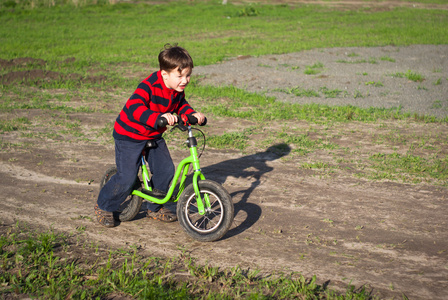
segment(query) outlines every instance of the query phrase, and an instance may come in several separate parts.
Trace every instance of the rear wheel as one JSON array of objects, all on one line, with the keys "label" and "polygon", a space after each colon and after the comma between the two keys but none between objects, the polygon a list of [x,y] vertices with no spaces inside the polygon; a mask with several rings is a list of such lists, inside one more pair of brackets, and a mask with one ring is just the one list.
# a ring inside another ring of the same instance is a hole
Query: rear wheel
[{"label": "rear wheel", "polygon": [[[139,212],[141,208],[142,202],[142,198],[135,195],[129,195],[120,205],[120,207],[117,212],[118,214],[118,219],[123,222],[125,221],[129,221],[135,218],[135,217]],[[111,177],[117,173],[117,168],[114,166],[107,169],[101,180],[100,185],[100,190],[111,178]],[[138,189],[140,186],[138,177],[134,185],[134,189]]]},{"label": "rear wheel", "polygon": [[215,241],[223,237],[229,230],[234,218],[234,207],[230,196],[226,190],[219,184],[213,181],[207,180],[202,180],[198,182],[202,200],[204,195],[208,195],[210,200],[210,207],[205,209],[204,215],[199,214],[195,192],[192,183],[187,187],[182,194],[177,205],[177,214],[179,222],[188,235],[197,240],[203,242],[208,242]]}]

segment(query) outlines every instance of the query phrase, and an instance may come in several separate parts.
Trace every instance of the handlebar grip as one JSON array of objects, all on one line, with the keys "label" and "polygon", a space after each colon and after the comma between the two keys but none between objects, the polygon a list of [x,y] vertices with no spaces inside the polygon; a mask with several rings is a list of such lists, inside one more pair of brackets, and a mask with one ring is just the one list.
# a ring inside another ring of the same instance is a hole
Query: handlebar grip
[{"label": "handlebar grip", "polygon": [[[165,127],[168,125],[168,122],[166,118],[165,117],[161,117],[157,120],[157,124],[158,128]],[[197,118],[192,115],[187,115],[188,121],[191,125],[196,125],[198,122]],[[204,122],[201,124],[199,125],[202,126],[206,125],[207,121],[207,118],[205,118]]]},{"label": "handlebar grip", "polygon": [[[192,115],[187,115],[189,122],[192,125],[196,125],[198,122],[197,118]],[[199,125],[202,126],[206,125],[207,121],[207,118],[205,118],[203,123]]]},{"label": "handlebar grip", "polygon": [[157,124],[158,128],[165,127],[168,125],[168,121],[167,120],[165,117],[161,117],[157,120]]}]

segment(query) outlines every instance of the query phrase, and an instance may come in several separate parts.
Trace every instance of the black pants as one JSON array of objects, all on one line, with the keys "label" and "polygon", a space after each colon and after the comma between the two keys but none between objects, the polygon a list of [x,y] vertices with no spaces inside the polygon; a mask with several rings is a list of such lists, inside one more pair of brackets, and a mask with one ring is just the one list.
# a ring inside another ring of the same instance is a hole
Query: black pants
[{"label": "black pants", "polygon": [[[115,151],[117,172],[106,184],[100,191],[97,202],[100,209],[112,212],[118,210],[121,204],[131,192],[141,164],[141,154],[146,145],[146,141],[133,141],[115,140]],[[174,176],[175,168],[167,146],[164,139],[158,139],[156,142],[157,146],[151,149],[146,153],[146,157],[152,177],[151,181],[154,188],[165,192],[168,190],[170,183]],[[147,208],[153,211],[159,210],[162,206],[154,203],[148,203]]]}]

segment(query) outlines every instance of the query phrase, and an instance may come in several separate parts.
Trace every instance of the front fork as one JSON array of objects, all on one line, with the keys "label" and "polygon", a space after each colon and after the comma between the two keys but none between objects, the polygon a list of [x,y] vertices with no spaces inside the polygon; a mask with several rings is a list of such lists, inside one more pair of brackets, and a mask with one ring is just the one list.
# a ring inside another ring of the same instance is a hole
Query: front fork
[{"label": "front fork", "polygon": [[195,193],[197,204],[198,212],[200,215],[204,215],[206,211],[206,208],[210,208],[210,199],[208,194],[204,193],[202,198],[201,193],[199,187],[199,180],[205,180],[205,176],[202,174],[199,162],[199,159],[197,151],[197,140],[193,135],[191,130],[191,126],[188,126],[189,136],[187,140],[187,144],[190,150],[192,161],[194,173],[192,182]]}]

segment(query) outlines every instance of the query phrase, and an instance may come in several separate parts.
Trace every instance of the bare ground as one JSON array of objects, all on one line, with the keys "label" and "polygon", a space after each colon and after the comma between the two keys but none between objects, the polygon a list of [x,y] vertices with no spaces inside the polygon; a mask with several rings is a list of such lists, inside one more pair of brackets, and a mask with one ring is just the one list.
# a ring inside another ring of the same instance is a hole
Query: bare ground
[{"label": "bare ground", "polygon": [[[107,166],[114,162],[113,144],[95,134],[114,120],[117,113],[63,113],[45,110],[15,110],[0,114],[3,121],[25,116],[32,122],[26,128],[1,132],[0,169],[0,223],[9,226],[18,222],[44,229],[52,228],[59,231],[74,232],[82,228],[87,240],[112,248],[138,245],[142,253],[152,256],[178,256],[184,251],[201,260],[223,267],[260,268],[264,273],[294,271],[309,277],[317,274],[318,281],[332,289],[344,289],[351,283],[358,287],[366,285],[381,298],[401,298],[403,293],[411,299],[445,299],[448,288],[448,233],[447,229],[448,195],[446,184],[429,180],[418,183],[403,182],[399,180],[371,180],[355,174],[366,172],[361,166],[370,154],[381,152],[407,153],[410,145],[421,143],[423,136],[432,148],[421,147],[417,149],[423,156],[437,148],[437,156],[446,157],[448,129],[447,124],[397,121],[319,125],[298,121],[273,125],[209,116],[208,135],[256,127],[258,131],[246,151],[207,149],[200,161],[206,177],[220,182],[231,193],[235,206],[235,224],[223,240],[212,243],[202,244],[187,237],[177,223],[165,224],[145,219],[142,215],[113,229],[105,229],[95,222],[93,208],[98,192],[98,182]],[[309,82],[305,87],[324,86],[339,88],[355,86],[362,89],[366,80],[358,72],[375,73],[370,80],[383,82],[388,93],[380,93],[361,99],[368,104],[368,99],[402,104],[407,111],[446,116],[446,92],[448,67],[446,46],[419,46],[417,54],[412,48],[330,49],[286,55],[231,60],[219,65],[195,68],[195,74],[202,75],[202,83],[223,85],[231,83],[255,91],[273,93],[282,101],[341,101],[337,105],[356,98],[292,98],[284,93],[273,91],[274,87],[291,87]],[[312,139],[326,138],[342,147],[331,151],[319,149],[305,155],[298,155],[293,145],[283,145],[284,153],[273,150],[277,140],[265,141],[271,131],[286,130],[291,133],[306,134]],[[352,65],[356,70],[340,70],[346,85],[339,83],[333,70],[334,60],[347,57],[345,53],[357,53],[362,57],[381,57],[385,51],[398,62],[381,61],[377,64]],[[410,69],[423,73],[427,80],[417,83],[384,75],[391,72],[391,65],[393,70],[406,71]],[[304,66],[313,64],[320,60],[328,70],[311,78],[320,82],[315,85],[303,72]],[[111,95],[111,99],[102,103],[89,103],[93,107],[103,106],[118,111],[128,95]],[[335,165],[336,157],[340,162],[334,170],[302,168],[303,163],[323,161]],[[171,152],[177,163],[186,151],[174,143]],[[265,87],[263,70],[284,80],[270,81],[273,86]],[[414,96],[424,90],[421,102],[408,102],[408,89]],[[76,129],[66,130],[63,122],[80,124]],[[51,80],[52,74],[38,73],[42,80]],[[439,86],[431,84],[439,77],[445,78]],[[405,62],[420,60],[419,68]],[[193,105],[200,107],[198,100],[190,99]],[[287,65],[301,67],[293,72]],[[2,62],[3,67],[17,62]],[[65,91],[48,91],[57,95]],[[80,105],[74,101],[66,105]],[[399,142],[404,136],[408,142]],[[1,80],[9,80],[6,74]]]}]

